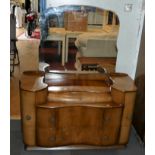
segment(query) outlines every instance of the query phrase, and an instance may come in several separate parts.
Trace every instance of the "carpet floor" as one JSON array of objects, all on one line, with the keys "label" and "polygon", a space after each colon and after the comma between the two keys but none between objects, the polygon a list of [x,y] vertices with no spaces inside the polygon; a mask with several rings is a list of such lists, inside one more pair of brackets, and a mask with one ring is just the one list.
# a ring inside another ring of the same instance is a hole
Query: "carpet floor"
[{"label": "carpet floor", "polygon": [[56,150],[44,151],[38,150],[28,151],[26,150],[22,140],[21,123],[20,121],[11,120],[11,124],[10,141],[10,155],[145,155],[145,147],[140,142],[134,129],[135,128],[132,128],[130,137],[128,145],[124,148],[118,149],[108,149],[90,150]]}]

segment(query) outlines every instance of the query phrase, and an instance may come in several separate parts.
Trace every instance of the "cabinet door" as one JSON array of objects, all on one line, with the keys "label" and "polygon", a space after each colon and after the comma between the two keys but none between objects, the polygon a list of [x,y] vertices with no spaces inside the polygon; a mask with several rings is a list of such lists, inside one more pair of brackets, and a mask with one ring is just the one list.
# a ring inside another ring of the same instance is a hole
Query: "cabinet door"
[{"label": "cabinet door", "polygon": [[53,147],[51,146],[73,145],[79,144],[90,145],[103,146],[108,145],[112,145],[117,144],[117,141],[119,132],[121,117],[122,109],[120,108],[101,108],[81,106],[76,106],[72,107],[66,107],[54,109],[42,108],[38,108],[37,111],[37,144],[40,146]]}]

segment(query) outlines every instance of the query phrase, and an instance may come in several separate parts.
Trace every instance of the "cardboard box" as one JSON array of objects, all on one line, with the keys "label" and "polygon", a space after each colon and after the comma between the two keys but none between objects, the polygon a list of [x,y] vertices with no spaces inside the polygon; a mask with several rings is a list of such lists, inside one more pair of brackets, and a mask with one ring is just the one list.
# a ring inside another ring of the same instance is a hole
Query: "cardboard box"
[{"label": "cardboard box", "polygon": [[64,15],[64,26],[66,30],[75,31],[87,31],[87,25],[88,19],[88,15],[82,12],[77,12],[73,11],[75,12],[65,12]]}]

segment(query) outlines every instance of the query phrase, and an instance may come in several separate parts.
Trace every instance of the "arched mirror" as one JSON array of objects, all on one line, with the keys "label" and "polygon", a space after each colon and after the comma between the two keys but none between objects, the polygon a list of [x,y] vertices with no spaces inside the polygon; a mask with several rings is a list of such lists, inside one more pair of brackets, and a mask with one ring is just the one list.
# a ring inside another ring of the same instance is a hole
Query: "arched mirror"
[{"label": "arched mirror", "polygon": [[81,71],[86,70],[91,70],[95,71],[98,65],[100,65],[107,69],[110,73],[115,71],[115,67],[117,55],[117,48],[116,44],[117,40],[117,36],[119,31],[119,20],[117,15],[109,10],[105,10],[91,6],[71,5],[64,5],[66,6],[52,7],[45,10],[41,15],[40,20],[41,38],[39,54],[39,61],[42,63],[46,63],[49,65],[48,69],[53,70],[77,70]]}]

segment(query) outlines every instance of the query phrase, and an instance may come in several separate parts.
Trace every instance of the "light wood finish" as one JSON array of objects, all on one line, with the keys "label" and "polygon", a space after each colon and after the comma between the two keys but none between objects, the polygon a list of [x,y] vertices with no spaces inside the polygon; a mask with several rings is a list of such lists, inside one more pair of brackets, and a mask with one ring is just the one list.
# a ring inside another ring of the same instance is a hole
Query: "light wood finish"
[{"label": "light wood finish", "polygon": [[30,145],[35,146],[36,142],[35,137],[35,123],[36,119],[35,114],[35,93],[21,90],[21,101],[22,99],[21,109],[22,125],[22,129],[24,137],[23,139],[25,144],[28,145]]},{"label": "light wood finish", "polygon": [[[120,135],[119,140],[119,144],[125,144],[127,143],[129,139],[129,134],[127,133],[130,133],[132,120],[134,107],[135,100],[136,94],[135,92],[128,92],[124,94],[126,95],[125,96],[124,107],[125,107],[123,111],[123,113],[121,125]],[[134,104],[131,104],[132,103]]]},{"label": "light wood finish", "polygon": [[21,80],[21,101],[22,121],[23,135],[24,143],[28,146],[53,147],[59,146],[74,145],[105,146],[125,145],[128,141],[130,131],[136,88],[132,79],[125,74],[117,73],[110,73],[108,76],[111,76],[113,83],[109,84],[107,80],[107,74],[95,73],[64,72],[59,72],[55,72],[43,74],[38,72],[32,72],[25,74]]},{"label": "light wood finish", "polygon": [[20,97],[19,84],[19,80],[14,78],[10,78],[10,111],[11,119],[20,119],[20,115],[19,117],[20,111]]},{"label": "light wood finish", "polygon": [[96,85],[95,90],[93,86],[49,86],[48,89],[49,92],[66,92],[64,91],[73,92],[79,92],[83,91],[84,92],[89,92],[87,91],[91,92],[95,92],[93,93],[97,92],[101,92],[105,93],[106,91],[106,93],[110,92],[110,89],[106,87],[103,87],[97,86]]},{"label": "light wood finish", "polygon": [[47,84],[43,83],[43,77],[39,77],[43,75],[43,72],[35,71],[28,71],[30,72],[25,72],[21,78],[20,89],[21,108],[22,126],[23,133],[24,137],[23,140],[26,145],[36,146],[36,127],[35,125],[36,123],[36,110],[35,105],[40,104],[42,104],[46,102],[47,94]]},{"label": "light wood finish", "polygon": [[86,92],[60,92],[58,93],[50,93],[48,96],[48,100],[50,101],[65,102],[72,102],[76,103],[80,101],[81,105],[83,103],[89,102],[87,103],[102,102],[111,102],[112,100],[110,93],[102,93],[88,92],[90,93]]}]

